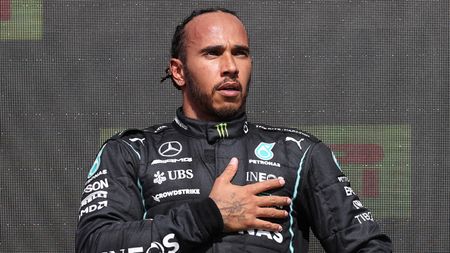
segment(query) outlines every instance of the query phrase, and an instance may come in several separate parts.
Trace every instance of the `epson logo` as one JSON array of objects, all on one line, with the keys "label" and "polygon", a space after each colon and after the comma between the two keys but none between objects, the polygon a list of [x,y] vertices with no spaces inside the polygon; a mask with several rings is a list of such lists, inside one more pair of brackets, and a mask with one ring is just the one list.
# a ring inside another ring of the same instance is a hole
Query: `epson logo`
[{"label": "epson logo", "polygon": [[93,183],[86,186],[84,190],[84,193],[89,193],[93,191],[97,191],[102,189],[107,188],[109,187],[107,179],[106,178],[103,180],[97,181]]}]

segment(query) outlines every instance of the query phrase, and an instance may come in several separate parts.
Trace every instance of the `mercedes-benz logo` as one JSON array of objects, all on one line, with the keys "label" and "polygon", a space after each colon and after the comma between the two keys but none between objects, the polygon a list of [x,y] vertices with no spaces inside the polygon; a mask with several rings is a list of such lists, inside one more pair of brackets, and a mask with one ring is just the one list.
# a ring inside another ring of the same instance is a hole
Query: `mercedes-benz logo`
[{"label": "mercedes-benz logo", "polygon": [[182,145],[177,141],[169,141],[171,142],[166,142],[161,145],[158,151],[160,155],[167,157],[172,157],[178,155],[182,150]]}]

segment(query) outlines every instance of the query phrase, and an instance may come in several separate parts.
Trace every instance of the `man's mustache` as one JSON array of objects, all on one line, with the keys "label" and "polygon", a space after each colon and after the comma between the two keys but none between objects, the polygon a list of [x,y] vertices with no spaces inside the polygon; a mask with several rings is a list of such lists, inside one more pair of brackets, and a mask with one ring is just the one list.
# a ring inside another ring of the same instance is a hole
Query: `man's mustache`
[{"label": "man's mustache", "polygon": [[239,80],[234,78],[224,78],[223,80],[215,85],[214,86],[214,90],[230,89],[242,91],[242,86]]}]

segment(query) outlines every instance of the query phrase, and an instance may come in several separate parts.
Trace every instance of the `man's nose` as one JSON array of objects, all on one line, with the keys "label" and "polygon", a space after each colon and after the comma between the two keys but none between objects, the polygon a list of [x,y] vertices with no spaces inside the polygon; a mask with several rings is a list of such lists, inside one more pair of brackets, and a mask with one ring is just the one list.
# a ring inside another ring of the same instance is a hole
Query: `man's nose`
[{"label": "man's nose", "polygon": [[235,78],[238,76],[239,70],[237,66],[236,62],[233,55],[230,53],[224,53],[222,59],[222,70],[221,72],[222,76],[228,76],[234,78]]}]

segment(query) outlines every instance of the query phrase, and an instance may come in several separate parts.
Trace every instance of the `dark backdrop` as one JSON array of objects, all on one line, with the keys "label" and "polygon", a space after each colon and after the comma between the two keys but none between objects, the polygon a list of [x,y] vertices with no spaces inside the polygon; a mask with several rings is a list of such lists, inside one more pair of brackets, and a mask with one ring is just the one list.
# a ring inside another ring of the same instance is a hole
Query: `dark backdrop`
[{"label": "dark backdrop", "polygon": [[[393,240],[395,252],[449,252],[449,133],[449,2],[444,0],[414,1],[340,1],[152,1],[14,0],[0,0],[0,111],[1,123],[0,198],[0,252],[74,252],[74,233],[81,193],[87,173],[103,140],[119,129],[141,127],[171,120],[181,101],[179,92],[168,82],[160,85],[159,81],[168,62],[171,37],[176,25],[195,8],[217,6],[227,7],[238,12],[248,28],[254,62],[254,71],[247,109],[251,121],[303,129],[312,132],[333,148],[357,192]],[[322,252],[316,241],[311,252]]]}]

